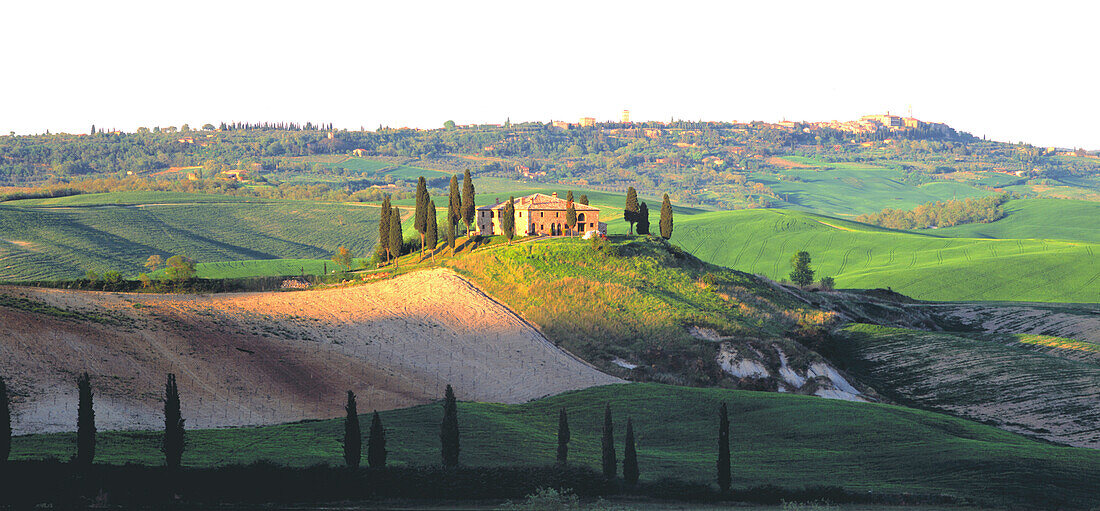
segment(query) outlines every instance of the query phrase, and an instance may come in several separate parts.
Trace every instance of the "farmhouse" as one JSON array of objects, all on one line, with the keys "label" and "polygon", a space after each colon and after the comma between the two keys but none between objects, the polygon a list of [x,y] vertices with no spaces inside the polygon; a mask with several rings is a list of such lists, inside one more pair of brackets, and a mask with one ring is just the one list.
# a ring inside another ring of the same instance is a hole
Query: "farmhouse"
[{"label": "farmhouse", "polygon": [[[568,228],[566,222],[567,201],[558,197],[556,192],[550,195],[538,193],[514,199],[516,236],[539,235],[561,235],[566,233]],[[505,209],[506,201],[489,206],[484,206],[477,208],[476,222],[479,233],[484,236],[502,234],[501,217]],[[574,207],[577,214],[575,233],[587,233],[593,231],[606,234],[606,223],[599,222],[599,208],[574,202]]]}]

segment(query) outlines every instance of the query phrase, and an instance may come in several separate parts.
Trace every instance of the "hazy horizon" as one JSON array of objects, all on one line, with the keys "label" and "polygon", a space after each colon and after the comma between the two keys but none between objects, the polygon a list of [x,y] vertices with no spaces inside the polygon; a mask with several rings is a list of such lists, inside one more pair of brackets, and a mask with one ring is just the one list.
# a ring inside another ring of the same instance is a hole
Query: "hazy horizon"
[{"label": "hazy horizon", "polygon": [[196,1],[185,6],[125,2],[108,6],[70,2],[18,3],[9,8],[16,23],[0,38],[11,49],[12,77],[0,87],[0,133],[87,132],[91,125],[132,131],[139,127],[228,122],[322,122],[348,129],[388,127],[439,128],[448,118],[460,124],[561,119],[574,122],[583,115],[611,121],[627,108],[635,121],[679,119],[713,121],[847,120],[888,111],[946,124],[979,137],[1044,146],[1100,148],[1099,101],[1094,101],[1088,70],[1092,40],[1090,23],[1100,7],[1054,2],[1039,10],[1028,4],[986,5],[934,2],[913,6],[869,2],[718,5],[696,2],[669,5],[563,2],[552,7],[494,2],[398,5],[336,2],[320,7],[275,3]]}]

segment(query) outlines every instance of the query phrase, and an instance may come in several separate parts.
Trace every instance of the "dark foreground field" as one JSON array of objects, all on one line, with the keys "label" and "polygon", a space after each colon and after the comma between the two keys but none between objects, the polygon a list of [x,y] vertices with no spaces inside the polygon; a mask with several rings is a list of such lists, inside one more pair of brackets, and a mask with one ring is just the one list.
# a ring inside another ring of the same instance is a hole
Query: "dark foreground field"
[{"label": "dark foreground field", "polygon": [[[1087,508],[1096,502],[1100,472],[1100,451],[1054,446],[980,424],[934,413],[893,406],[844,402],[782,394],[678,387],[650,384],[600,386],[519,405],[459,403],[463,465],[498,470],[523,466],[549,466],[554,457],[558,409],[564,407],[569,411],[572,434],[570,460],[581,472],[599,467],[600,424],[605,403],[611,403],[616,420],[617,449],[621,460],[623,427],[627,416],[632,416],[636,430],[642,483],[651,487],[676,478],[679,490],[693,495],[715,491],[717,409],[723,401],[730,405],[732,428],[733,488],[742,490],[769,485],[792,490],[810,487],[837,487],[856,494],[941,496],[958,501],[1000,506]],[[341,464],[342,420],[329,420],[264,427],[189,432],[184,464],[192,470],[269,460],[275,473],[294,467]],[[391,466],[411,469],[439,464],[439,405],[426,405],[383,413]],[[158,432],[117,432],[101,434],[97,459],[102,463],[160,465]],[[67,459],[73,454],[73,434],[16,437],[12,458],[22,460],[48,458]],[[287,483],[263,486],[289,492],[298,485],[289,475]],[[514,498],[527,489],[518,487],[501,498]],[[506,487],[500,476],[490,477],[496,487]],[[578,476],[585,486],[593,483],[585,477]]]}]

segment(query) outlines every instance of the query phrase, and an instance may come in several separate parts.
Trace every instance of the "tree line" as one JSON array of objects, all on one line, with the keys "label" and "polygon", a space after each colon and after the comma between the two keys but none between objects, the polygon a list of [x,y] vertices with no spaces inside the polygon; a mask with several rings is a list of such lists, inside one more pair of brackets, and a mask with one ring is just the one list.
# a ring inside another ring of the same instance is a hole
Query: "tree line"
[{"label": "tree line", "polygon": [[[180,471],[186,446],[185,422],[181,412],[181,399],[175,375],[167,374],[164,390],[164,426],[161,445],[168,471]],[[79,470],[87,470],[93,465],[96,454],[97,438],[92,381],[88,373],[84,372],[77,378],[78,398],[76,452],[70,463]],[[448,384],[445,389],[439,437],[442,468],[460,467],[460,436],[457,400],[452,386]],[[363,438],[355,393],[349,390],[346,395],[344,426],[342,443],[344,465],[352,470],[360,468],[363,458]],[[716,482],[723,493],[729,493],[731,484],[730,425],[727,406],[724,402],[718,410]],[[603,478],[616,481],[619,473],[614,437],[614,422],[610,402],[605,406],[601,440],[601,464]],[[372,414],[367,440],[366,456],[368,466],[375,469],[385,468],[387,461],[386,430],[376,409]],[[633,420],[627,417],[622,453],[622,481],[630,487],[637,485],[640,475]],[[6,463],[11,453],[12,435],[10,397],[4,378],[0,377],[0,465]],[[555,464],[568,465],[571,434],[566,408],[559,411]]]},{"label": "tree line", "polygon": [[904,210],[887,208],[879,212],[857,216],[856,221],[893,229],[906,230],[945,227],[973,223],[988,223],[1005,217],[1003,205],[1009,198],[1008,193],[980,198],[969,198],[962,200],[936,201],[919,205],[911,210]]}]

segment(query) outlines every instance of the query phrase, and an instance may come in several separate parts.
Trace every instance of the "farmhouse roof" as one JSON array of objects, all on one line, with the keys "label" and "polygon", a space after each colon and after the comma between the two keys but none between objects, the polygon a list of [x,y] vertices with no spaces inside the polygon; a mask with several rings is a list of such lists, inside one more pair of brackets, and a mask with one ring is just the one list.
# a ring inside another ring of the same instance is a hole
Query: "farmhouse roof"
[{"label": "farmhouse roof", "polygon": [[[567,209],[567,201],[561,198],[536,192],[535,194],[517,198],[514,204],[515,208],[520,209],[538,209],[561,210]],[[574,202],[574,207],[576,211],[599,211],[599,208]],[[495,210],[504,208],[507,201],[502,201],[490,206],[483,206],[476,208],[479,210]]]}]

